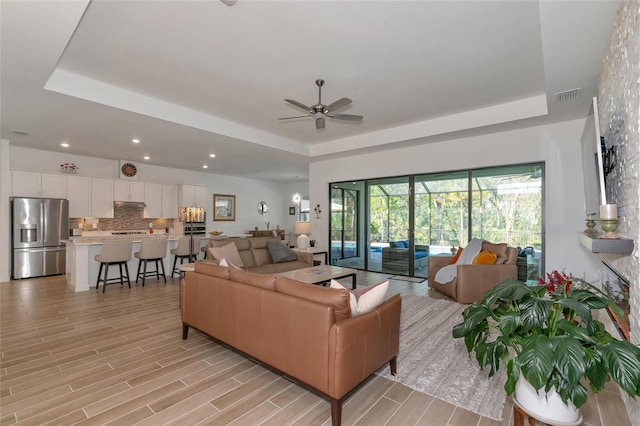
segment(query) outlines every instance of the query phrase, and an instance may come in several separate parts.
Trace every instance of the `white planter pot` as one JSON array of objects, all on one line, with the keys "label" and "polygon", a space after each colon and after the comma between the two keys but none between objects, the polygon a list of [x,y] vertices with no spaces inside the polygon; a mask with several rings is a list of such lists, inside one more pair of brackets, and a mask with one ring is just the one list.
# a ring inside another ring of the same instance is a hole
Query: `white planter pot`
[{"label": "white planter pot", "polygon": [[521,375],[516,385],[514,397],[518,405],[528,413],[537,419],[544,422],[556,425],[577,425],[582,423],[582,417],[579,410],[569,400],[567,405],[562,401],[561,397],[555,392],[555,388],[551,388],[551,390],[546,394],[543,387],[538,393],[535,388]]}]

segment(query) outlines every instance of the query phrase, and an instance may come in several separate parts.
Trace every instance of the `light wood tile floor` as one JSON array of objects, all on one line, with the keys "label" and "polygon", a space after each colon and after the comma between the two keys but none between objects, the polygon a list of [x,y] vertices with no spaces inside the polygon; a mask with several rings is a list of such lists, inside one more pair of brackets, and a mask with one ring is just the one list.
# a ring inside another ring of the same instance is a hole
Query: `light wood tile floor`
[{"label": "light wood tile floor", "polygon": [[[101,290],[75,293],[67,288],[63,276],[0,283],[1,322],[0,337],[0,424],[45,425],[96,424],[183,425],[205,424],[222,425],[330,425],[330,408],[327,400],[191,330],[187,341],[181,338],[178,279],[167,278],[167,285],[148,279],[145,287],[110,285],[104,295]],[[353,392],[344,403],[343,425],[406,425],[495,426],[511,424],[512,406],[508,397],[502,423],[482,417],[392,381],[374,375]],[[629,425],[618,391],[610,386],[610,390],[591,398],[582,410],[587,425],[620,426]],[[389,292],[434,297],[444,297],[428,289],[426,283],[392,280]],[[379,282],[390,276],[358,271],[358,286]]]}]

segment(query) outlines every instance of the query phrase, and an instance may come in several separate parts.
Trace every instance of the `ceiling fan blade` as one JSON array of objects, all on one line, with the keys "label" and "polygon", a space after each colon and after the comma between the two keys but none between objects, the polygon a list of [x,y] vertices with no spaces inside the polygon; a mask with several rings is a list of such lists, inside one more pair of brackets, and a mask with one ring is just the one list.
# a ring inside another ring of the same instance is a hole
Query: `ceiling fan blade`
[{"label": "ceiling fan blade", "polygon": [[286,117],[278,118],[278,120],[285,120],[294,119],[303,118],[307,118],[310,116],[308,115],[304,115],[302,116],[298,116]]},{"label": "ceiling fan blade", "polygon": [[297,107],[309,112],[312,112],[312,109],[309,107],[301,103],[291,99],[285,99],[285,101]]},{"label": "ceiling fan blade", "polygon": [[344,114],[327,114],[328,117],[342,120],[355,121],[359,121],[363,119],[363,116],[358,115]]},{"label": "ceiling fan blade", "polygon": [[326,110],[330,111],[330,112],[347,106],[348,105],[352,103],[352,100],[348,98],[344,97],[332,103],[326,107]]},{"label": "ceiling fan blade", "polygon": [[320,117],[316,118],[316,128],[319,129],[324,129],[325,127],[325,121],[324,117]]}]

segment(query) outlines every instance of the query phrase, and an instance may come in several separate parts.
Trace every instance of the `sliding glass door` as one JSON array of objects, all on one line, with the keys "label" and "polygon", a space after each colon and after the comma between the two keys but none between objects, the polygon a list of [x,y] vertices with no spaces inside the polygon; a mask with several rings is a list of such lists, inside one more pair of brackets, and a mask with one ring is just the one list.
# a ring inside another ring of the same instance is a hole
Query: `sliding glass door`
[{"label": "sliding glass door", "polygon": [[394,274],[409,275],[409,271],[413,269],[413,244],[410,232],[411,226],[409,219],[410,217],[411,195],[409,177],[404,177],[367,180],[369,207],[368,211],[370,236],[367,241],[369,257],[369,270]]},{"label": "sliding glass door", "polygon": [[464,248],[472,237],[520,248],[518,263],[518,278],[531,284],[543,268],[543,185],[544,163],[536,163],[469,170],[383,178],[331,184],[332,207],[331,224],[332,258],[338,265],[397,275],[426,278],[428,274],[428,256],[451,255],[459,246]]},{"label": "sliding glass door", "polygon": [[469,199],[468,192],[469,172],[457,172],[423,175],[416,176],[415,181],[414,215],[415,263],[415,276],[427,278],[428,273],[427,266],[428,256],[434,255],[451,254],[459,246],[465,246],[468,241],[468,213]]},{"label": "sliding glass door", "polygon": [[334,186],[331,191],[331,263],[345,266],[362,267],[363,264],[355,264],[344,261],[347,259],[355,259],[360,257],[360,225],[359,190],[351,188],[343,188]]}]

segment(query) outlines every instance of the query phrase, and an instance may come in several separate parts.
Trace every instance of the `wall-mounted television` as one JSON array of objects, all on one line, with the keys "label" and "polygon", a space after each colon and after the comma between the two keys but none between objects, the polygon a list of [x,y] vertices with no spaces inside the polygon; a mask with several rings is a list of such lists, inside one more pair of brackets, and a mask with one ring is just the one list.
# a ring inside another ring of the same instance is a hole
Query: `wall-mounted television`
[{"label": "wall-mounted television", "polygon": [[592,105],[589,112],[581,138],[582,163],[583,171],[585,203],[585,214],[590,215],[595,213],[599,213],[601,204],[607,204],[606,197],[604,168],[603,163],[602,140],[599,128],[597,98],[593,97]]}]

